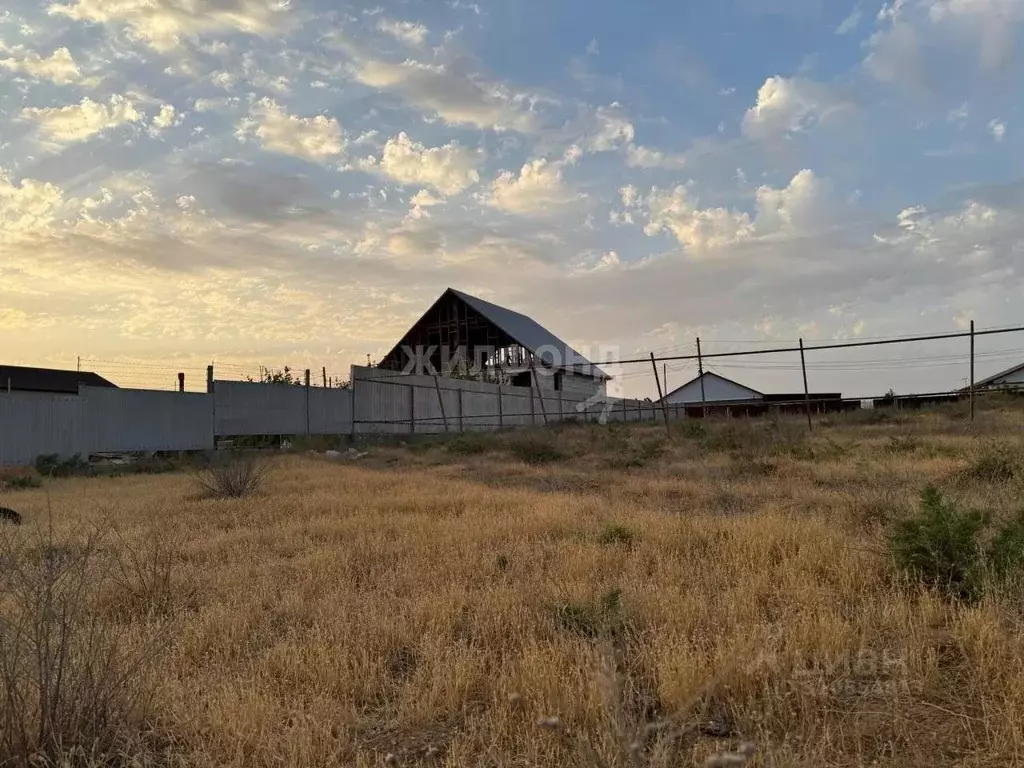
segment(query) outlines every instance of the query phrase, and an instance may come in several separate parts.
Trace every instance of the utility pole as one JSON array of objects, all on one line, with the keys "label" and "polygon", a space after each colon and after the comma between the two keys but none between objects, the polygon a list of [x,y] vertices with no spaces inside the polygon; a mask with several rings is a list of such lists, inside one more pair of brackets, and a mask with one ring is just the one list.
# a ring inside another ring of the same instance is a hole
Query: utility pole
[{"label": "utility pole", "polygon": [[975,325],[973,320],[970,320],[970,393],[969,397],[970,401],[970,420],[974,422],[975,412],[974,390],[975,382]]},{"label": "utility pole", "polygon": [[706,404],[705,383],[703,378],[704,372],[702,362],[701,343],[699,337],[697,337],[696,342],[698,361],[698,368],[701,393],[702,411],[702,416],[706,418]]},{"label": "utility pole", "polygon": [[805,408],[809,431],[813,429],[812,425],[810,401],[807,377],[803,339],[801,337],[799,343],[804,388],[805,392]]}]

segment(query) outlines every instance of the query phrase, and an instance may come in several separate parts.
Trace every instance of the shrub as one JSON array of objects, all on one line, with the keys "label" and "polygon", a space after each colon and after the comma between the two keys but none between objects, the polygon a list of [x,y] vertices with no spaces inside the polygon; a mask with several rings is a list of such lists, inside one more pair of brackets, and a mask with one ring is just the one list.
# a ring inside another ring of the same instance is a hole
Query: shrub
[{"label": "shrub", "polygon": [[478,432],[466,432],[447,442],[446,447],[447,451],[454,454],[463,455],[479,455],[487,452],[490,448],[490,441],[486,436]]},{"label": "shrub", "polygon": [[622,544],[627,546],[632,544],[635,538],[634,532],[629,528],[620,524],[608,524],[602,530],[599,536],[599,542],[604,545],[613,545]]},{"label": "shrub", "polygon": [[565,459],[565,454],[552,440],[544,438],[538,435],[520,437],[511,441],[508,446],[511,454],[519,460],[531,465],[537,465],[549,463]]},{"label": "shrub", "polygon": [[81,458],[79,453],[63,461],[58,454],[41,454],[36,458],[35,468],[39,475],[50,477],[69,477],[86,474],[90,472],[89,464]]},{"label": "shrub", "polygon": [[598,600],[565,603],[557,608],[555,612],[556,619],[560,627],[592,639],[605,632],[616,630],[621,621],[620,611],[622,594],[620,589],[614,588],[602,594]]},{"label": "shrub", "polygon": [[906,435],[904,436],[895,436],[890,439],[887,445],[887,450],[892,453],[908,453],[913,452],[919,447],[919,441],[914,435]]},{"label": "shrub", "polygon": [[41,487],[41,478],[36,474],[31,473],[13,473],[4,475],[0,475],[0,490],[19,490],[37,488]]},{"label": "shrub", "polygon": [[249,456],[216,460],[198,474],[196,479],[202,497],[220,499],[246,497],[259,491],[266,479],[270,466],[257,457]]},{"label": "shrub", "polygon": [[936,488],[929,486],[922,491],[920,499],[921,508],[918,516],[898,522],[888,539],[889,551],[898,567],[927,586],[941,589],[958,598],[973,598],[980,588],[979,578],[983,561],[979,538],[985,523],[984,515],[974,510],[965,510],[946,500]]},{"label": "shrub", "polygon": [[116,762],[103,756],[124,754],[133,748],[143,727],[148,699],[148,675],[163,644],[159,635],[141,642],[94,610],[95,598],[109,582],[109,559],[103,556],[102,536],[97,531],[63,540],[57,538],[51,527],[28,536],[0,536],[0,556],[5,564],[0,579],[0,750],[0,765],[99,765]]},{"label": "shrub", "polygon": [[697,420],[686,418],[678,425],[677,432],[682,436],[686,438],[697,439],[703,439],[707,434],[707,430],[704,424]]},{"label": "shrub", "polygon": [[991,573],[998,578],[1006,578],[1024,570],[1024,508],[1018,512],[1014,520],[1003,526],[992,539],[986,552],[986,560]]},{"label": "shrub", "polygon": [[999,483],[1012,481],[1019,474],[1019,457],[1007,447],[996,447],[983,453],[974,460],[960,475],[961,480],[991,483]]}]

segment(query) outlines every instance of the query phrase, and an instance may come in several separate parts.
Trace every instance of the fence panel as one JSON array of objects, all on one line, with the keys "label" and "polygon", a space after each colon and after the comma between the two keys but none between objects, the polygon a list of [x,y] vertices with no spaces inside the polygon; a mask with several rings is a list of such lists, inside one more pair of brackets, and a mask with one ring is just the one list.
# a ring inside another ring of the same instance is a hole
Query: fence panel
[{"label": "fence panel", "polygon": [[82,403],[78,396],[50,395],[30,393],[0,393],[0,466],[19,466],[32,464],[38,455],[55,453],[65,458],[78,454],[87,453],[88,449],[83,440]]},{"label": "fence panel", "polygon": [[213,402],[209,394],[83,387],[79,394],[83,423],[83,443],[89,452],[133,452],[213,449],[214,443]]},{"label": "fence panel", "polygon": [[311,434],[328,435],[351,435],[353,423],[352,391],[348,389],[337,389],[309,388],[309,421]]},{"label": "fence panel", "polygon": [[216,435],[221,436],[269,435],[304,435],[307,429],[306,388],[302,386],[240,382],[216,381],[214,385],[214,408]]}]

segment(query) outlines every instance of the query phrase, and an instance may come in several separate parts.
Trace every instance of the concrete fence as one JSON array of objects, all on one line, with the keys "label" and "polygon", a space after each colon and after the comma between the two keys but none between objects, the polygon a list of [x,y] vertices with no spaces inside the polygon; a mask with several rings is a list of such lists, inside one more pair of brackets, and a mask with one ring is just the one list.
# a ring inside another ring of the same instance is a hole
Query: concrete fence
[{"label": "concrete fence", "polygon": [[[352,366],[351,389],[330,389],[292,385],[213,381],[207,394],[83,387],[77,396],[14,392],[0,394],[0,466],[30,465],[40,454],[57,454],[63,457],[104,453],[214,449],[218,437],[269,435],[346,435],[385,434],[410,435],[551,425],[567,421],[651,422],[662,418],[661,406],[645,401],[613,399],[593,402],[571,398],[568,393],[519,387],[433,376],[404,376],[374,368]],[[685,415],[670,406],[669,417],[678,418]]]}]

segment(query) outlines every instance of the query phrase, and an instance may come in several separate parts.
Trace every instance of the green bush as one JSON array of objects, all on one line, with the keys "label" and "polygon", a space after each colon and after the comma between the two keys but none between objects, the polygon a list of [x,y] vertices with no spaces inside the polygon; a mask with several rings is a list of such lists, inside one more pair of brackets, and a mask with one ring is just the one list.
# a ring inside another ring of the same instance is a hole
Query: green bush
[{"label": "green bush", "polygon": [[79,453],[63,461],[58,454],[41,454],[36,458],[35,469],[40,475],[50,477],[69,477],[88,474],[90,470],[89,464],[81,458]]},{"label": "green bush", "polygon": [[555,610],[556,621],[561,628],[593,639],[605,632],[614,632],[621,623],[621,589],[613,588],[602,594],[598,600],[565,603]]},{"label": "green bush", "polygon": [[446,450],[451,453],[461,455],[479,455],[487,452],[491,446],[491,442],[486,435],[478,432],[468,432],[462,434],[446,443]]},{"label": "green bush", "polygon": [[23,473],[0,475],[0,490],[19,490],[37,488],[41,487],[41,480],[39,476],[35,474]]},{"label": "green bush", "polygon": [[1024,508],[1018,512],[1015,519],[1002,527],[992,539],[986,552],[986,560],[991,573],[998,578],[1004,578],[1024,572]]},{"label": "green bush", "polygon": [[628,546],[632,544],[635,538],[634,532],[629,528],[620,524],[608,524],[602,530],[599,536],[599,542],[604,545],[613,545],[622,544]]},{"label": "green bush", "polygon": [[686,438],[697,439],[701,439],[705,438],[707,434],[707,430],[705,426],[702,422],[689,418],[685,418],[678,426],[676,430],[680,435]]},{"label": "green bush", "polygon": [[945,499],[935,487],[929,485],[921,493],[919,514],[915,517],[898,522],[888,538],[889,550],[898,568],[927,586],[940,589],[957,598],[967,599],[977,596],[984,563],[980,538],[985,522],[984,516],[976,510],[966,510]]},{"label": "green bush", "polygon": [[551,440],[538,435],[517,437],[508,443],[508,451],[517,459],[531,465],[538,465],[555,462],[565,458],[564,452]]},{"label": "green bush", "polygon": [[974,460],[961,474],[961,480],[991,483],[1000,483],[1012,481],[1020,474],[1019,456],[1009,448],[998,446],[983,453]]}]

